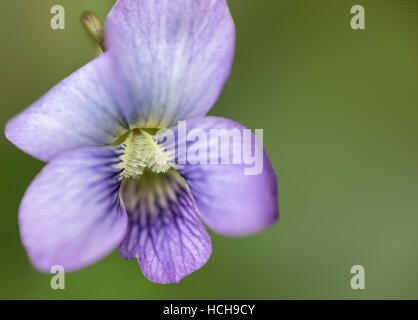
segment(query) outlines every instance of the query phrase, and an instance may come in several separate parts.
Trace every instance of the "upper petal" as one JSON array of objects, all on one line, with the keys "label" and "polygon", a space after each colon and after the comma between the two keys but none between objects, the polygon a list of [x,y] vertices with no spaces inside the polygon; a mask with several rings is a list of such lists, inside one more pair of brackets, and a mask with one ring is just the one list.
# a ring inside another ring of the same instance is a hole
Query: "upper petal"
[{"label": "upper petal", "polygon": [[230,72],[233,58],[235,41],[235,27],[225,0],[119,0],[108,16],[106,26],[106,35],[107,47],[113,58],[115,69],[119,74],[116,80],[121,100],[131,123],[143,127],[168,127],[176,124],[178,120],[186,119],[206,114],[216,101]]},{"label": "upper petal", "polygon": [[24,151],[41,160],[48,161],[60,153],[80,147],[90,146],[109,145],[126,129],[128,125],[114,98],[108,80],[113,77],[109,60],[108,54],[104,54],[89,63],[62,81],[26,110],[8,122],[5,133],[9,140]]},{"label": "upper petal", "polygon": [[19,212],[19,225],[22,240],[31,261],[36,268],[44,272],[50,272],[50,268],[55,265],[62,265],[66,271],[73,271],[88,265],[96,261],[109,253],[118,245],[125,235],[127,224],[127,214],[119,202],[120,170],[115,165],[120,161],[117,149],[98,147],[80,149],[62,154],[50,162],[35,179],[26,192],[21,204]]},{"label": "upper petal", "polygon": [[[184,135],[182,135],[180,125],[173,130],[177,140],[175,144],[176,152],[171,151],[173,144],[166,144],[167,150],[171,157],[176,156],[177,169],[187,183],[199,209],[202,218],[206,224],[216,232],[227,235],[236,236],[251,234],[262,230],[274,224],[278,218],[278,192],[277,179],[270,161],[261,143],[251,131],[240,124],[233,121],[217,117],[201,117],[184,122]],[[201,152],[207,155],[194,158],[192,160],[193,155]],[[181,147],[183,139],[187,139],[185,147]],[[250,161],[245,161],[248,156],[255,157]],[[181,159],[187,160],[182,165]],[[205,160],[206,164],[200,161],[199,159]],[[225,150],[227,157],[223,158]],[[234,137],[241,137],[235,141]],[[214,152],[215,148],[219,152]]]},{"label": "upper petal", "polygon": [[161,174],[155,174],[147,173],[138,180],[132,178],[126,182],[122,189],[122,195],[129,218],[128,231],[124,240],[119,247],[120,254],[126,259],[137,258],[142,271],[149,280],[158,283],[169,283],[178,282],[184,277],[203,266],[210,257],[212,250],[210,237],[205,227],[199,218],[195,204],[192,197],[186,188],[182,184],[177,175],[171,172]]}]

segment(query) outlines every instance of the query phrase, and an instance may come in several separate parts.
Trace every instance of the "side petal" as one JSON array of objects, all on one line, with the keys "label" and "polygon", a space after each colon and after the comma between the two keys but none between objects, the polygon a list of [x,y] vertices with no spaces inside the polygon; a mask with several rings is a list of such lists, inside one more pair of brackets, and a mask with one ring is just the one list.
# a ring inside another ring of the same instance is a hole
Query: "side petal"
[{"label": "side petal", "polygon": [[[171,157],[178,157],[171,161],[177,163],[176,168],[188,185],[197,205],[202,218],[209,227],[218,233],[231,236],[240,236],[258,232],[274,224],[278,218],[278,189],[276,175],[269,159],[261,143],[251,131],[240,124],[233,121],[217,117],[201,117],[185,122],[174,129],[174,135],[177,141],[174,145],[177,150],[173,153],[173,143],[167,143],[166,148]],[[157,140],[165,140],[157,136]],[[200,154],[195,158],[195,153]]]},{"label": "side petal", "polygon": [[119,87],[121,100],[131,123],[141,127],[152,127],[157,128],[174,126],[178,121],[206,114],[216,101],[230,72],[233,58],[235,42],[235,27],[225,0],[118,0],[107,18],[105,33],[108,49],[113,58],[119,77],[115,78]]},{"label": "side petal", "polygon": [[183,278],[203,266],[210,257],[212,250],[210,237],[198,216],[194,201],[184,186],[179,182],[178,178],[170,173],[143,177],[138,180],[129,180],[123,187],[122,195],[129,217],[129,225],[127,235],[119,247],[120,255],[126,259],[137,258],[142,271],[147,278],[151,281],[164,284],[178,282]]},{"label": "side petal", "polygon": [[7,138],[18,147],[29,154],[43,161],[48,161],[57,155],[66,151],[81,147],[109,145],[129,127],[122,113],[113,97],[112,91],[108,82],[112,75],[108,54],[103,54],[80,69],[62,81],[26,110],[8,122],[5,132]]},{"label": "side petal", "polygon": [[119,155],[116,149],[96,147],[79,149],[60,155],[49,163],[45,167],[32,183],[26,192],[21,204],[19,212],[19,225],[22,240],[32,264],[42,272],[49,272],[52,265],[62,265],[66,271],[73,271],[93,263],[108,254],[118,245],[125,235],[127,224],[127,215],[120,203],[118,193],[120,185],[120,169],[116,168],[119,161]]}]

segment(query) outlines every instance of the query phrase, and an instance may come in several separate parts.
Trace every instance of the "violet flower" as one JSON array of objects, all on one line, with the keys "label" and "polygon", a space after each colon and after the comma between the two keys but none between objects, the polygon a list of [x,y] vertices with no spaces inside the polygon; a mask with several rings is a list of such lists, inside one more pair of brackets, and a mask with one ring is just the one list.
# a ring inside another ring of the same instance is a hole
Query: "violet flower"
[{"label": "violet flower", "polygon": [[[206,263],[212,252],[211,240],[203,222],[216,232],[224,235],[237,236],[258,232],[272,225],[278,218],[278,196],[276,176],[265,152],[262,172],[257,175],[244,175],[243,164],[194,164],[176,165],[158,143],[155,134],[158,128],[175,128],[180,120],[187,120],[188,130],[199,127],[207,133],[211,128],[244,129],[242,125],[227,119],[204,116],[216,101],[230,72],[233,59],[235,36],[234,24],[225,0],[118,0],[108,16],[105,29],[106,52],[89,63],[61,82],[38,101],[7,124],[6,137],[24,152],[48,163],[26,191],[19,210],[19,224],[22,241],[34,266],[42,272],[49,272],[52,265],[62,265],[68,271],[74,271],[93,263],[117,248],[124,259],[136,258],[144,274],[149,280],[160,283],[177,282]],[[254,136],[245,148],[251,148],[260,143]]]}]

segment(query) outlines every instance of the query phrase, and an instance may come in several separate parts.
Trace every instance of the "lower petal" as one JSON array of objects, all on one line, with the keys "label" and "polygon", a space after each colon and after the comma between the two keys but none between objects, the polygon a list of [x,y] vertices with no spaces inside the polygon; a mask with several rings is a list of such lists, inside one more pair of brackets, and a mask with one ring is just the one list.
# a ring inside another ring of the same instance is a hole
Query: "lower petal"
[{"label": "lower petal", "polygon": [[50,272],[51,266],[60,265],[64,267],[66,271],[73,271],[93,263],[108,254],[118,245],[125,235],[127,224],[127,214],[119,202],[120,170],[116,166],[119,160],[118,150],[113,148],[95,147],[80,149],[62,154],[50,162],[35,179],[28,189],[22,201],[19,212],[19,222],[21,237],[30,259],[34,266],[42,272]]},{"label": "lower petal", "polygon": [[119,247],[120,255],[126,259],[137,258],[142,271],[147,278],[151,281],[164,284],[178,282],[183,278],[203,266],[210,257],[212,250],[210,237],[198,216],[195,204],[187,189],[181,182],[174,172],[170,171],[164,174],[152,174],[147,172],[139,179],[128,179],[122,188],[122,198],[129,216],[129,223],[127,235]]}]

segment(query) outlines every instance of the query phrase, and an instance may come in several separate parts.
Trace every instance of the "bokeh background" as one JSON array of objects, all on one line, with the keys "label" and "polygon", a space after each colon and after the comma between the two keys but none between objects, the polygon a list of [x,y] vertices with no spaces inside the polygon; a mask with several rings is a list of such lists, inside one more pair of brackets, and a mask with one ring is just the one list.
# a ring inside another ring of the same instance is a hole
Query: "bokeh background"
[{"label": "bokeh background", "polygon": [[[123,261],[116,251],[93,266],[66,276],[66,291],[52,291],[49,284],[51,276],[38,273],[30,264],[20,241],[17,223],[17,211],[22,195],[43,164],[18,150],[2,136],[0,146],[1,158],[0,209],[0,298],[7,299],[253,299],[390,299],[418,299],[418,293],[418,5],[417,0],[228,0],[237,26],[237,48],[233,72],[220,99],[210,114],[231,118],[253,129],[264,128],[264,143],[279,177],[281,219],[275,227],[261,234],[245,238],[232,239],[213,234],[214,253],[207,265],[178,284],[159,286],[144,279],[135,260]],[[0,123],[3,128],[8,119],[28,106],[59,81],[93,58],[97,51],[78,19],[84,10],[91,9],[104,19],[114,1],[108,0],[2,0],[0,4]],[[60,3],[66,8],[66,30],[53,32],[50,27],[50,7]],[[350,28],[350,7],[360,3],[366,8],[366,30],[356,32]],[[366,268],[366,290],[352,290],[350,268],[358,263]]]}]

